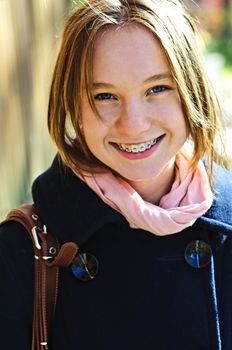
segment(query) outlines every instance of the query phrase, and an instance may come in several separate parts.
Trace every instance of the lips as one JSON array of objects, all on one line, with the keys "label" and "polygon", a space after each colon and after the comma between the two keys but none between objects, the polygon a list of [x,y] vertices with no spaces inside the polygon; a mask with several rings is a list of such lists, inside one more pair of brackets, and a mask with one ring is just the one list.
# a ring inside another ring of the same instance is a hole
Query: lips
[{"label": "lips", "polygon": [[113,144],[116,145],[117,145],[121,151],[123,151],[127,153],[141,153],[146,151],[156,144],[159,141],[166,135],[164,134],[156,138],[150,140],[146,142],[133,144],[115,143]]}]

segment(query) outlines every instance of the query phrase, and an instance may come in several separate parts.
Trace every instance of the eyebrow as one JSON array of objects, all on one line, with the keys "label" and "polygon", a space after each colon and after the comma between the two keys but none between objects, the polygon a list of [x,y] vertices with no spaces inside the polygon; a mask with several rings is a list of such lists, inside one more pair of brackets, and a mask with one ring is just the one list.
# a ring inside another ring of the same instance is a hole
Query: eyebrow
[{"label": "eyebrow", "polygon": [[[146,79],[143,83],[147,83],[155,81],[165,80],[169,79],[173,80],[173,78],[170,72],[166,72],[164,73],[156,74]],[[109,83],[103,82],[94,82],[93,85],[93,89],[111,88],[114,88],[114,85]]]},{"label": "eyebrow", "polygon": [[153,81],[165,80],[169,79],[173,80],[172,74],[169,72],[164,73],[156,74],[148,78],[143,82],[146,83]]}]

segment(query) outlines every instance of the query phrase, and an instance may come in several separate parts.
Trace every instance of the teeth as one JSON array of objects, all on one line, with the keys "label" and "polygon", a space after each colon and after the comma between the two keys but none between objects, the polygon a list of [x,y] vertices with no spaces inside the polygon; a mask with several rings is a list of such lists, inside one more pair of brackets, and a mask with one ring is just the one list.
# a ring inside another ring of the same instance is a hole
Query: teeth
[{"label": "teeth", "polygon": [[144,152],[146,150],[151,148],[157,142],[157,138],[152,140],[151,140],[145,143],[143,143],[139,145],[133,145],[129,146],[124,144],[117,144],[121,150],[125,151],[129,153],[133,153]]},{"label": "teeth", "polygon": [[139,152],[142,152],[146,150],[146,145],[145,144],[141,144],[138,148],[139,148]]},{"label": "teeth", "polygon": [[152,141],[152,145],[156,144],[157,140],[158,139],[155,139]]},{"label": "teeth", "polygon": [[137,145],[133,145],[131,148],[131,152],[134,153],[138,153],[139,151],[139,147]]}]

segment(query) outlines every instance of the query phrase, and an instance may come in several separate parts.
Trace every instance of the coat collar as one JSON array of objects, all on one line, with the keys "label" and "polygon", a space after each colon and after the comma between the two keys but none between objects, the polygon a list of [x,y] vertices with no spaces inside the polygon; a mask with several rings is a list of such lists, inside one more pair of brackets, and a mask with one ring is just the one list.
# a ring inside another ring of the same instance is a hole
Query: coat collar
[{"label": "coat collar", "polygon": [[35,206],[42,220],[47,226],[51,233],[55,235],[61,243],[68,241],[73,241],[81,246],[99,229],[107,223],[118,223],[126,221],[124,217],[107,205],[82,181],[63,165],[59,157],[56,156],[50,168],[36,179],[32,187],[32,194]]},{"label": "coat collar", "polygon": [[[60,158],[56,156],[51,167],[44,173],[37,178],[33,184],[32,192],[34,204],[38,211],[42,220],[47,226],[51,233],[55,235],[61,243],[68,241],[74,241],[80,246],[87,242],[96,231],[108,223],[124,224],[129,225],[123,216],[107,205],[83,182],[61,163]],[[216,195],[213,204],[206,214],[200,218],[195,222],[194,226],[228,234],[232,234],[232,178],[229,172],[218,167],[217,166],[215,178]]]},{"label": "coat collar", "polygon": [[232,175],[229,171],[218,166],[214,164],[214,182],[215,194],[213,203],[209,210],[205,214],[205,215],[198,219],[195,224],[198,226],[208,228],[216,232],[221,232],[227,234],[232,234]]}]

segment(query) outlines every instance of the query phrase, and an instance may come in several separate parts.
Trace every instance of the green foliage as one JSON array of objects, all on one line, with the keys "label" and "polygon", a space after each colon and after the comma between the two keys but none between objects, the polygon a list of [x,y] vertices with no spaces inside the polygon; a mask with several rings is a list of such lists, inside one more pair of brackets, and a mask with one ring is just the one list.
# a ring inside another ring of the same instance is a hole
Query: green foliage
[{"label": "green foliage", "polygon": [[71,0],[69,8],[70,11],[72,11],[76,8],[77,8],[80,3],[84,1],[81,0]]},{"label": "green foliage", "polygon": [[223,55],[225,59],[225,63],[227,67],[232,67],[232,3],[230,6],[225,9],[224,16],[224,25],[222,29],[220,34],[215,38],[212,39],[208,47],[209,52],[218,52]]},{"label": "green foliage", "polygon": [[209,45],[208,50],[210,52],[218,52],[224,56],[226,66],[231,67],[232,67],[232,37],[228,37],[223,36],[213,39]]}]

